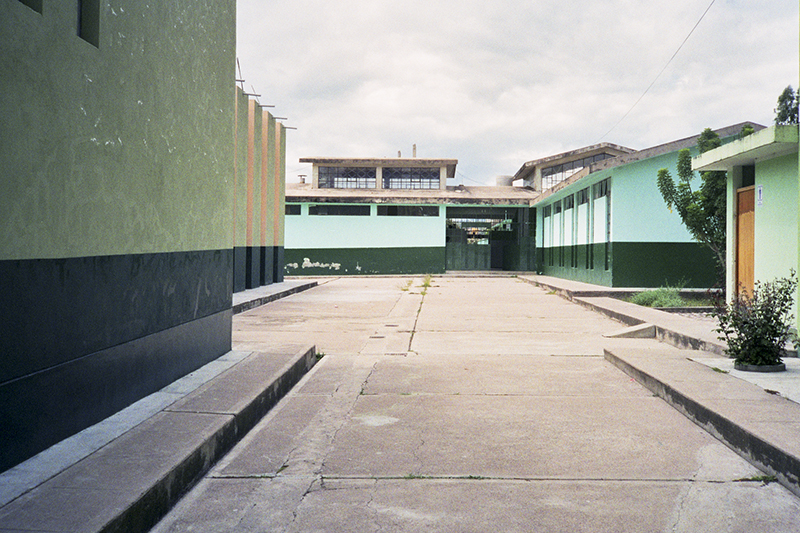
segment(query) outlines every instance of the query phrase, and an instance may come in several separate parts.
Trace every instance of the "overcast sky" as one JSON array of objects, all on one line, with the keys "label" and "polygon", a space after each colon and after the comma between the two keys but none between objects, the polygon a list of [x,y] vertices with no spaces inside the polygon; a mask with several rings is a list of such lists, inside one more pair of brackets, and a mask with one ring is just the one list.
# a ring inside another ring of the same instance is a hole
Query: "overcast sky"
[{"label": "overcast sky", "polygon": [[709,6],[711,0],[539,0],[495,2],[468,0],[296,0],[290,1],[238,0],[237,52],[246,89],[261,94],[261,104],[275,104],[274,115],[288,118],[287,153],[287,181],[296,181],[298,174],[310,175],[310,166],[297,162],[300,157],[397,157],[410,157],[415,143],[418,157],[458,158],[457,179],[448,184],[494,184],[495,176],[514,174],[524,162],[599,142],[608,142],[641,149],[697,134],[705,127],[717,128],[749,120],[770,126],[778,96],[786,85],[798,86],[798,0],[716,0],[689,39],[636,107],[622,119],[653,82]]}]

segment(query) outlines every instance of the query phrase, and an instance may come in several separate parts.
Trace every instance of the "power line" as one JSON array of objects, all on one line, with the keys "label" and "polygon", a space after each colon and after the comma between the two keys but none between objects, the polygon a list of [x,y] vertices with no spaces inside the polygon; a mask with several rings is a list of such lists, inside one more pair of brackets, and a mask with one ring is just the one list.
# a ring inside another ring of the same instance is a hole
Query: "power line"
[{"label": "power line", "polygon": [[598,142],[602,140],[626,118],[655,84],[658,79],[663,73],[674,59],[699,25],[716,0],[712,0],[708,7],[680,45],[658,74],[647,88],[626,113],[622,117],[619,121],[612,126],[605,134],[598,139]]}]

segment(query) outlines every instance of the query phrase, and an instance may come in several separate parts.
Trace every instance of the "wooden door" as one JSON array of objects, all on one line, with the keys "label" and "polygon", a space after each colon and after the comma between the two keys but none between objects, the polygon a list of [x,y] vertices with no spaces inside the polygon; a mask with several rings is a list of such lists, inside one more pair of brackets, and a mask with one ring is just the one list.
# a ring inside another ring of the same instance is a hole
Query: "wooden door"
[{"label": "wooden door", "polygon": [[754,280],[754,227],[755,187],[751,186],[737,190],[736,249],[736,293],[745,292],[752,295]]}]

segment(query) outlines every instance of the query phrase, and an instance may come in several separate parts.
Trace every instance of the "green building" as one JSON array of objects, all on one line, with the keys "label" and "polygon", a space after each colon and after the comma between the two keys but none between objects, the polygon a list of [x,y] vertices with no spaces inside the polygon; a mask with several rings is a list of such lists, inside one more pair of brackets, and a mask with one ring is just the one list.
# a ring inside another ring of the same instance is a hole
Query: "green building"
[{"label": "green building", "polygon": [[[541,192],[534,205],[536,209],[536,229],[537,269],[542,274],[613,287],[650,287],[683,285],[687,287],[712,287],[716,281],[715,257],[705,246],[695,242],[683,225],[677,213],[668,210],[657,188],[656,176],[659,168],[668,168],[674,174],[678,152],[686,147],[696,152],[697,135],[639,151],[605,143],[526,163],[513,178]],[[743,123],[715,131],[726,142],[731,142],[741,131]]]},{"label": "green building", "polygon": [[[798,271],[798,236],[800,232],[800,194],[798,166],[798,125],[771,127],[705,153],[693,159],[693,169],[701,171],[710,170],[723,170],[727,172],[727,293],[730,297],[743,289],[749,291],[756,281],[765,282],[787,277],[792,269]],[[797,323],[800,327],[800,316]]]},{"label": "green building", "polygon": [[285,270],[287,275],[335,275],[441,273],[447,270],[532,270],[534,257],[531,204],[536,196],[530,189],[509,186],[487,187],[447,186],[446,180],[454,177],[457,159],[390,158],[374,159],[304,158],[301,162],[313,163],[311,183],[291,184],[286,191],[286,229]]},{"label": "green building", "polygon": [[245,287],[280,279],[282,246],[283,127],[234,87],[236,5],[234,0],[192,0],[179,2],[4,0],[0,3],[0,113],[0,341],[0,470],[6,469],[136,401],[230,350],[232,286]]}]

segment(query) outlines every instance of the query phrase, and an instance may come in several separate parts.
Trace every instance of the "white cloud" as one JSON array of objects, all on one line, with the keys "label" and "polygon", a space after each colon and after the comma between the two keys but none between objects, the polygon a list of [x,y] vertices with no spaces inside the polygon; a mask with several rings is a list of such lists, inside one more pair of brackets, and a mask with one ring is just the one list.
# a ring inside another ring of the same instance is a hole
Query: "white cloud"
[{"label": "white cloud", "polygon": [[[473,182],[492,183],[495,175],[514,173],[525,161],[597,142],[632,106],[664,66],[711,2],[690,0],[540,1],[492,3],[469,0],[343,1],[296,0],[290,3],[238,0],[238,53],[248,89],[251,85],[299,130],[289,132],[287,151],[289,179],[309,171],[296,161],[305,156],[392,157],[401,149],[406,157],[416,143],[419,157],[458,157],[460,174]],[[640,149],[694,134],[706,127],[720,127],[747,120],[769,124],[778,94],[787,84],[798,85],[798,3],[793,0],[774,0],[768,3],[717,0],[689,40],[641,102],[603,140]]]}]

